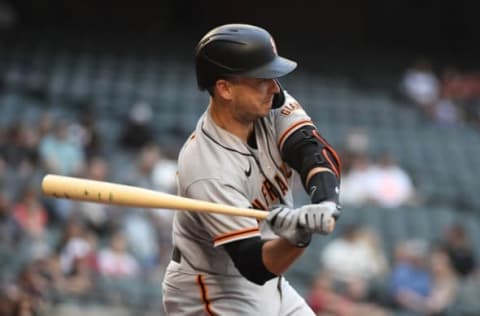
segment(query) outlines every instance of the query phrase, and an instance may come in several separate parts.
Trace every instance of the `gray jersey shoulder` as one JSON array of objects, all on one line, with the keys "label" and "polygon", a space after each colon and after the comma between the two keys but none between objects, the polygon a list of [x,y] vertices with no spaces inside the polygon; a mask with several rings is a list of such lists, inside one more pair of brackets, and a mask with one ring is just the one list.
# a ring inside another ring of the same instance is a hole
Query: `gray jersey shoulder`
[{"label": "gray jersey shoulder", "polygon": [[180,153],[178,161],[178,170],[179,190],[181,195],[185,194],[188,189],[197,182],[217,182],[222,184],[231,186],[237,189],[242,190],[248,186],[248,182],[242,173],[242,169],[247,170],[249,166],[247,161],[248,151],[244,150],[241,153],[224,148],[220,142],[215,138],[218,135],[210,135],[205,125],[205,114],[200,120],[194,133],[183,147]]}]

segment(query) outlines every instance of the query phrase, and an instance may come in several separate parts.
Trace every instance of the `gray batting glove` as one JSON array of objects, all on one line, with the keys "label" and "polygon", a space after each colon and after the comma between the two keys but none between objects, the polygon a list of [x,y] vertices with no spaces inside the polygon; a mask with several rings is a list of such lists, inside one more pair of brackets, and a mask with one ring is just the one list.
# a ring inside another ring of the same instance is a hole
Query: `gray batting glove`
[{"label": "gray batting glove", "polygon": [[312,233],[329,234],[333,231],[336,219],[339,217],[340,213],[339,207],[336,203],[329,201],[325,201],[320,203],[304,205],[296,210],[299,214],[299,226],[304,228],[307,231]]},{"label": "gray batting glove", "polygon": [[278,235],[285,238],[292,244],[298,247],[302,248],[307,247],[311,240],[312,233],[308,231],[304,228],[299,226],[300,214],[297,210],[282,206],[278,206],[271,209],[268,216],[267,215],[266,221],[274,232]]}]

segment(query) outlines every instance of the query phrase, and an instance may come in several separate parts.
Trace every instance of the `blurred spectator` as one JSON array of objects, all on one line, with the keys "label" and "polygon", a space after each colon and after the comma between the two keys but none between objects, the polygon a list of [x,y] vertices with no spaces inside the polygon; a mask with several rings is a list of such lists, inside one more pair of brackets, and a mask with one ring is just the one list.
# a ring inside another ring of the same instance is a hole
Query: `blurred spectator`
[{"label": "blurred spectator", "polygon": [[4,142],[0,141],[0,185],[4,186],[12,196],[16,196],[21,187],[32,182],[38,170],[38,162],[39,158],[38,149],[38,137],[35,130],[18,122],[14,122],[9,127]]},{"label": "blurred spectator", "polygon": [[172,229],[174,213],[174,210],[162,209],[154,209],[151,213],[152,222],[154,226],[156,237],[157,258],[157,262],[160,263],[160,268],[166,267],[166,266],[170,260],[170,254],[172,250],[172,245],[171,241],[172,235]]},{"label": "blurred spectator", "polygon": [[[109,215],[117,209],[116,207],[106,204],[87,202],[77,202],[75,205],[75,214],[79,214],[82,219],[90,230],[92,230],[101,237],[103,237],[110,233],[114,226],[117,224],[115,219]],[[86,172],[84,176],[86,178],[98,181],[108,181],[109,169],[109,164],[104,158],[96,156],[90,159],[87,164]]]},{"label": "blurred spectator", "polygon": [[153,116],[153,112],[150,105],[145,102],[137,102],[132,107],[127,118],[123,123],[123,124],[119,141],[119,145],[123,148],[129,150],[138,150],[147,144],[152,142],[154,138],[153,135],[153,130],[151,126],[151,120]]},{"label": "blurred spectator", "polygon": [[127,246],[127,242],[122,232],[116,232],[112,237],[110,247],[100,251],[98,255],[98,266],[100,274],[105,277],[118,278],[128,278],[135,277],[139,272],[139,267],[136,260],[128,251]]},{"label": "blurred spectator", "polygon": [[138,260],[138,262],[144,271],[148,272],[158,264],[160,247],[162,246],[157,239],[157,233],[155,223],[156,219],[151,217],[154,217],[150,210],[136,209],[132,209],[124,216],[122,225],[125,237],[132,252]]},{"label": "blurred spectator", "polygon": [[18,296],[18,300],[16,306],[16,311],[17,315],[33,315],[40,314],[44,308],[48,284],[37,269],[34,262],[23,267],[19,274],[16,285],[19,291]]},{"label": "blurred spectator", "polygon": [[432,291],[432,278],[429,272],[427,263],[428,259],[428,246],[426,241],[421,239],[412,239],[398,243],[396,246],[395,253],[395,257],[391,273],[389,278],[390,296],[394,305],[400,308],[407,309],[411,308],[408,297],[417,296],[423,298],[428,297]]},{"label": "blurred spectator", "polygon": [[458,104],[455,103],[455,101],[447,96],[443,96],[434,104],[432,112],[432,120],[441,125],[448,125],[452,126],[460,124],[463,122],[463,114]]},{"label": "blurred spectator", "polygon": [[425,305],[424,310],[426,310],[428,315],[441,315],[453,304],[458,292],[458,280],[453,266],[449,256],[445,249],[439,247],[434,250],[430,259],[430,267],[433,279],[433,287],[430,296],[424,301],[420,301]]},{"label": "blurred spectator", "polygon": [[5,191],[0,191],[0,244],[4,247],[8,247],[10,250],[15,248],[22,238],[23,232],[21,226],[13,214],[12,210],[13,210],[10,199]]},{"label": "blurred spectator", "polygon": [[368,154],[370,147],[370,138],[367,131],[364,128],[358,127],[349,130],[345,138],[345,142],[344,147],[346,151],[350,154],[357,155],[363,155]]},{"label": "blurred spectator", "polygon": [[78,257],[74,259],[70,273],[66,274],[63,271],[61,267],[61,258],[57,255],[52,255],[45,261],[45,265],[43,273],[47,276],[50,283],[51,291],[61,298],[68,296],[80,297],[90,295],[90,292],[93,295],[92,291],[94,287],[94,276],[95,270],[91,263],[91,258],[88,256]]},{"label": "blurred spectator", "polygon": [[153,181],[153,175],[154,169],[157,164],[160,160],[161,155],[159,146],[155,144],[147,144],[141,148],[139,155],[136,162],[135,168],[129,173],[124,181],[129,184],[145,188],[151,189],[155,189],[155,185]]},{"label": "blurred spectator", "polygon": [[418,199],[415,193],[415,189],[412,180],[406,171],[398,165],[392,155],[387,152],[383,152],[379,157],[376,163],[372,164],[366,154],[360,154],[352,155],[351,160],[351,164],[349,170],[342,175],[341,186],[340,202],[345,205],[361,206],[374,205],[386,208],[393,208],[405,205],[414,205],[418,203]]},{"label": "blurred spectator", "polygon": [[476,270],[476,260],[472,244],[468,237],[466,230],[460,223],[455,223],[448,228],[442,242],[443,246],[446,250],[449,256],[455,271],[461,277],[465,277],[470,275]]},{"label": "blurred spectator", "polygon": [[386,257],[375,233],[357,224],[348,224],[342,232],[341,236],[332,240],[326,245],[321,254],[321,258],[322,268],[330,273],[334,281],[345,289],[343,293],[353,300],[366,300],[371,293],[371,287],[387,273],[388,269],[388,265]]},{"label": "blurred spectator", "polygon": [[445,67],[442,73],[442,90],[446,94],[462,102],[466,102],[476,100],[480,97],[480,73],[476,72],[469,71],[469,72],[459,70],[454,67]]},{"label": "blurred spectator", "polygon": [[48,133],[41,139],[40,146],[40,153],[47,172],[69,176],[78,176],[82,171],[84,167],[84,153],[82,147],[69,138],[69,123],[64,119],[59,119],[56,122],[52,133]]},{"label": "blurred spectator", "polygon": [[430,257],[429,268],[432,278],[432,282],[430,291],[426,296],[425,294],[407,290],[398,292],[397,300],[403,308],[416,313],[419,315],[443,315],[448,308],[452,305],[456,297],[457,292],[458,282],[456,277],[448,255],[443,249],[437,248],[432,252]]},{"label": "blurred spectator", "polygon": [[426,60],[418,60],[411,68],[407,69],[402,80],[402,88],[403,92],[408,99],[418,106],[427,114],[430,112],[433,105],[438,99],[440,90],[440,84],[439,80],[433,71],[430,63]]},{"label": "blurred spectator", "polygon": [[380,316],[389,315],[390,313],[380,306],[373,303],[365,303],[355,301],[343,295],[336,290],[334,283],[329,273],[325,271],[321,271],[314,279],[312,286],[306,298],[307,302],[316,315],[358,316]]},{"label": "blurred spectator", "polygon": [[12,297],[11,290],[9,290],[13,287],[11,285],[7,285],[1,288],[0,289],[0,315],[15,315],[14,312],[14,297]]},{"label": "blurred spectator", "polygon": [[358,154],[350,156],[350,166],[348,170],[342,174],[340,185],[340,204],[358,206],[364,206],[371,203],[371,190],[369,185],[372,166],[369,157],[365,154]]},{"label": "blurred spectator", "polygon": [[22,246],[17,253],[18,256],[26,256],[30,259],[38,259],[50,255],[51,249],[48,243],[47,227],[48,223],[48,215],[43,205],[40,201],[37,191],[30,185],[26,185],[21,191],[18,201],[14,205],[13,210],[13,214],[17,221],[21,226],[24,233],[24,239],[26,242]]},{"label": "blurred spectator", "polygon": [[368,182],[370,193],[370,198],[373,202],[381,207],[392,208],[404,205],[411,205],[416,203],[415,191],[412,180],[406,171],[397,164],[393,156],[389,152],[384,152],[379,157],[376,164],[371,168],[368,180]]},{"label": "blurred spectator", "polygon": [[79,221],[75,220],[70,220],[66,225],[59,242],[58,249],[60,257],[60,263],[63,273],[67,275],[74,273],[76,267],[75,266],[78,260],[84,258],[89,258],[88,261],[93,268],[96,264],[95,260],[96,244],[94,243],[94,239],[91,235]]},{"label": "blurred spectator", "polygon": [[447,67],[443,70],[442,77],[442,95],[453,102],[456,107],[456,110],[462,115],[462,119],[468,123],[478,127],[480,123],[480,73],[465,73],[453,67]]},{"label": "blurred spectator", "polygon": [[19,224],[20,224],[24,232],[30,237],[34,239],[43,238],[48,222],[48,216],[46,211],[39,199],[36,190],[30,186],[25,186],[22,191],[18,202],[14,206],[14,216]]},{"label": "blurred spectator", "polygon": [[6,138],[4,143],[0,145],[0,152],[8,164],[22,174],[30,174],[33,168],[37,167],[38,159],[39,154],[37,148],[39,140],[35,130],[23,125],[19,122],[13,122],[10,126],[7,132]]},{"label": "blurred spectator", "polygon": [[333,315],[352,315],[354,308],[354,303],[352,300],[345,296],[336,292],[329,272],[323,271],[315,277],[306,299],[309,305],[316,314],[317,315],[321,315],[330,313]]},{"label": "blurred spectator", "polygon": [[16,172],[15,169],[11,168],[9,164],[4,160],[0,153],[0,191],[3,191],[8,197],[12,198],[18,195],[19,188],[24,185],[24,181],[21,180],[19,176]]},{"label": "blurred spectator", "polygon": [[[59,119],[54,124],[53,131],[45,134],[40,143],[40,153],[46,172],[51,173],[69,176],[80,176],[84,170],[85,160],[83,149],[81,146],[70,139],[69,130],[70,125],[66,119]],[[66,199],[55,199],[49,202],[49,209],[51,212],[52,220],[64,223],[70,217],[75,205],[73,201]]]},{"label": "blurred spectator", "polygon": [[87,109],[83,111],[77,124],[72,124],[71,128],[70,128],[73,140],[80,145],[85,153],[87,159],[97,156],[102,154],[102,143],[101,138],[96,125],[96,119],[95,114],[92,109]]},{"label": "blurred spectator", "polygon": [[41,114],[41,115],[38,122],[37,130],[39,138],[39,139],[43,139],[46,135],[51,133],[54,127],[54,115],[51,111],[46,111]]},{"label": "blurred spectator", "polygon": [[3,156],[0,153],[0,187],[1,189],[6,191],[5,187],[7,187],[6,184],[7,183],[8,183],[7,179],[8,175],[7,164]]},{"label": "blurred spectator", "polygon": [[[173,210],[165,209],[154,209],[149,213],[155,226],[159,257],[160,261],[165,264],[168,264],[169,258],[169,254],[172,246],[171,239],[171,235],[174,212]],[[154,186],[154,189],[171,194],[176,194],[177,187],[176,184],[176,180],[177,164],[175,160],[169,158],[163,153],[161,153],[160,158],[155,165],[152,172],[152,178]]]},{"label": "blurred spectator", "polygon": [[343,145],[341,148],[340,156],[342,157],[342,176],[349,174],[356,160],[362,157],[367,157],[369,153],[370,149],[370,138],[368,134],[367,130],[361,127],[354,127],[349,130],[346,133],[343,140]]},{"label": "blurred spectator", "polygon": [[[157,264],[162,250],[167,251],[170,249],[171,225],[173,215],[172,211],[159,209],[146,211],[142,209],[131,209],[125,216],[123,220],[123,226],[126,237],[133,252],[139,260],[142,267],[148,270]],[[157,190],[174,193],[174,180],[176,190],[176,184],[175,175],[171,174],[176,171],[176,165],[168,160],[164,160],[158,144],[147,144],[141,148],[135,167],[126,177],[122,182],[148,189]],[[164,179],[160,179],[159,176],[164,176]]]},{"label": "blurred spectator", "polygon": [[389,263],[382,243],[379,234],[377,231],[367,227],[360,227],[360,230],[358,232],[358,237],[359,241],[364,243],[366,247],[370,251],[371,255],[370,273],[367,278],[371,281],[377,281],[385,277],[389,271]]},{"label": "blurred spectator", "polygon": [[155,189],[160,191],[172,194],[176,194],[176,180],[177,164],[175,160],[170,159],[161,153],[160,152],[160,156],[152,171],[152,178],[153,184]]}]

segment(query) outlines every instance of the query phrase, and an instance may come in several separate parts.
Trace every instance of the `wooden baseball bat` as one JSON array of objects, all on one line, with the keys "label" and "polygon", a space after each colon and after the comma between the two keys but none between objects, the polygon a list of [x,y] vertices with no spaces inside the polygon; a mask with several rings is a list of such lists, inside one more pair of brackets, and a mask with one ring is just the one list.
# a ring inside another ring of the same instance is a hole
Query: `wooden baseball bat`
[{"label": "wooden baseball bat", "polygon": [[47,196],[100,203],[143,208],[162,208],[180,210],[187,210],[197,212],[207,212],[238,216],[242,216],[251,217],[262,220],[267,217],[268,212],[254,209],[236,207],[199,200],[187,198],[138,187],[113,183],[79,178],[54,175],[50,174],[45,176],[42,181],[42,192]]},{"label": "wooden baseball bat", "polygon": [[[178,210],[187,210],[197,212],[205,212],[222,214],[234,216],[243,216],[250,217],[262,220],[267,217],[268,212],[249,208],[242,208],[221,204],[188,198],[178,196],[138,187],[108,182],[71,177],[55,175],[50,174],[45,176],[42,181],[42,192],[47,196],[99,203],[134,207],[149,208],[162,208]],[[329,224],[328,231],[333,232],[336,222],[332,220]]]}]

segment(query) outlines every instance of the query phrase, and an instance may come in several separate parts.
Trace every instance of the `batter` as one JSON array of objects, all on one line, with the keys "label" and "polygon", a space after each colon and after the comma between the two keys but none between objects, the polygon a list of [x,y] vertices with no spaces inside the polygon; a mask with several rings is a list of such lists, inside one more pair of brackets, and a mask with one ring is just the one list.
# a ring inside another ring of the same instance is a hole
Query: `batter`
[{"label": "batter", "polygon": [[[311,119],[296,100],[281,88],[278,78],[294,70],[297,63],[278,55],[273,39],[267,31],[256,26],[241,24],[228,24],[213,29],[202,38],[196,48],[196,71],[199,88],[210,93],[210,104],[199,120],[195,130],[183,146],[178,159],[178,194],[182,196],[241,207],[249,207],[271,211],[266,221],[260,223],[252,218],[206,213],[176,212],[173,227],[173,239],[174,251],[163,282],[164,307],[167,315],[314,315],[304,300],[281,275],[302,255],[313,234],[327,234],[329,225],[339,217],[338,184],[341,166],[335,150],[320,136]],[[292,191],[292,174],[297,171],[312,200],[311,204],[294,209]]]}]

